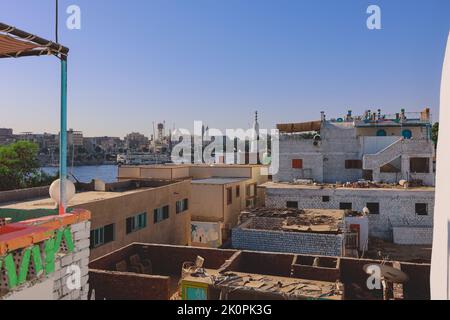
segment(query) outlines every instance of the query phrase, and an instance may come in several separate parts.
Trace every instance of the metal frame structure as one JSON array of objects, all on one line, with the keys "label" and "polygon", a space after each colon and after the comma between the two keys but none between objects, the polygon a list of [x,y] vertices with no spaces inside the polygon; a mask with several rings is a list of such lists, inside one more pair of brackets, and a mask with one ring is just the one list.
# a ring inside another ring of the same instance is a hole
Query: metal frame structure
[{"label": "metal frame structure", "polygon": [[[59,156],[60,186],[60,200],[58,206],[60,215],[65,214],[67,205],[66,196],[67,170],[67,62],[69,49],[58,43],[47,40],[11,26],[0,22],[0,35],[4,38],[0,38],[0,43],[2,50],[0,53],[0,58],[15,58],[35,56],[50,55],[56,56],[60,60],[61,66],[61,90],[60,113],[60,152]],[[8,51],[8,45],[11,46],[11,52]]]}]

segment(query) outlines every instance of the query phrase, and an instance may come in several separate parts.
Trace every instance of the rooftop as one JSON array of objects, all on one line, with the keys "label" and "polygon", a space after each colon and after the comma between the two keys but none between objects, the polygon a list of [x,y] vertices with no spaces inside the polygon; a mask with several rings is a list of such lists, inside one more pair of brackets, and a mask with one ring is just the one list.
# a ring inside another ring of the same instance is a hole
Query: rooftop
[{"label": "rooftop", "polygon": [[324,111],[320,120],[297,123],[277,124],[277,129],[283,133],[290,133],[311,132],[320,131],[323,122],[337,124],[348,125],[354,127],[390,127],[413,126],[427,126],[431,125],[431,116],[429,108],[425,108],[422,112],[406,112],[403,108],[399,113],[393,114],[382,114],[380,109],[373,113],[371,110],[366,111],[364,115],[358,116],[353,116],[351,110],[348,111],[347,115],[337,118],[326,119]]},{"label": "rooftop", "polygon": [[273,189],[295,189],[316,190],[331,189],[354,190],[374,190],[383,191],[396,189],[394,190],[399,191],[433,191],[434,193],[435,188],[430,186],[410,186],[406,188],[397,184],[387,184],[368,182],[356,182],[348,184],[342,184],[312,183],[304,183],[282,182],[270,182],[272,181],[259,185],[258,187]]},{"label": "rooftop", "polygon": [[[114,198],[130,194],[132,194],[162,187],[179,182],[175,180],[174,181],[144,180],[140,181],[128,180],[126,181],[104,184],[104,191],[87,191],[78,193],[68,202],[68,206],[71,207],[93,202]],[[0,204],[0,214],[10,211],[17,210],[25,210],[42,211],[54,209],[56,207],[56,203],[49,197],[25,201]],[[84,187],[88,187],[92,184],[85,184]]]},{"label": "rooftop", "polygon": [[157,169],[180,168],[190,168],[192,167],[201,168],[244,168],[261,167],[266,165],[258,164],[183,164],[167,163],[165,164],[159,164],[137,165],[122,165],[119,167],[124,168],[153,168]]},{"label": "rooftop", "polygon": [[213,178],[200,179],[191,181],[192,184],[203,184],[218,185],[222,185],[241,182],[248,180],[247,178],[235,178],[229,177],[231,178],[226,177],[222,178],[223,177],[211,177]]},{"label": "rooftop", "polygon": [[[326,233],[340,233],[346,212],[345,210],[323,209],[287,209],[265,208],[256,208],[243,211],[240,216],[240,221],[243,222],[239,227],[249,229],[277,230],[281,231],[290,232]],[[278,219],[278,223],[267,223],[256,218],[271,218]]]},{"label": "rooftop", "polygon": [[157,300],[179,299],[194,300],[199,297],[210,300],[227,299],[269,300],[278,299],[320,299],[330,300],[353,299],[364,299],[380,300],[383,296],[382,290],[369,290],[366,285],[367,275],[363,268],[367,264],[386,264],[400,269],[408,275],[414,274],[405,285],[394,287],[394,291],[388,294],[397,299],[429,299],[429,264],[423,264],[323,256],[205,248],[139,243],[135,243],[90,262],[90,284],[95,293],[95,298],[99,300],[122,299],[138,300],[142,299]]}]

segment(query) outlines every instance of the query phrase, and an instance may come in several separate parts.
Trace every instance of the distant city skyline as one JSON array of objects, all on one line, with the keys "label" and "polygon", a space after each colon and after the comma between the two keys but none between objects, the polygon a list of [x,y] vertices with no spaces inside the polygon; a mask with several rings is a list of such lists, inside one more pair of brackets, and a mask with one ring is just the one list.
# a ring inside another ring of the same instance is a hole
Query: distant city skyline
[{"label": "distant city skyline", "polygon": [[[434,121],[438,120],[439,90],[445,46],[450,26],[450,0],[419,1],[320,1],[189,1],[137,0],[130,2],[108,1],[60,0],[60,42],[71,49],[69,56],[69,127],[83,132],[85,136],[103,136],[122,137],[131,132],[139,132],[149,137],[153,131],[153,123],[166,121],[168,130],[174,126],[192,129],[195,119],[218,129],[251,127],[255,110],[259,111],[261,128],[273,128],[276,123],[297,122],[320,119],[320,111],[325,111],[328,118],[343,116],[350,109],[356,114],[363,114],[364,110],[381,108],[383,113],[394,113],[403,108],[409,111],[418,111],[430,106]],[[0,60],[0,68],[4,82],[0,89],[0,128],[12,128],[16,132],[55,133],[59,132],[59,65],[54,57]],[[33,1],[18,0],[1,5],[0,21],[54,40],[54,1]],[[72,4],[79,5],[82,13],[82,30],[65,29],[66,8]],[[371,3],[380,6],[382,15],[382,30],[368,30],[366,26],[367,8]]]}]

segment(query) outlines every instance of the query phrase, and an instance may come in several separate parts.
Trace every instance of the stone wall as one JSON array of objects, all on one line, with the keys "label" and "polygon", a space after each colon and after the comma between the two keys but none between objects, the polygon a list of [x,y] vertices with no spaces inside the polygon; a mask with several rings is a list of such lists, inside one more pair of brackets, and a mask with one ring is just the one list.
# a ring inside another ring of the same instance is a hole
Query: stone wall
[{"label": "stone wall", "polygon": [[[292,186],[292,188],[266,188],[266,198],[265,202],[267,207],[278,208],[285,208],[287,201],[297,201],[300,208],[335,209],[340,209],[340,202],[352,203],[352,209],[360,211],[371,202],[379,203],[380,214],[369,214],[369,235],[379,237],[388,240],[393,240],[393,227],[433,227],[434,199],[434,189],[380,189],[322,188]],[[415,203],[427,203],[428,215],[422,216],[416,214],[415,209]],[[322,196],[329,196],[329,201],[325,202]]]}]

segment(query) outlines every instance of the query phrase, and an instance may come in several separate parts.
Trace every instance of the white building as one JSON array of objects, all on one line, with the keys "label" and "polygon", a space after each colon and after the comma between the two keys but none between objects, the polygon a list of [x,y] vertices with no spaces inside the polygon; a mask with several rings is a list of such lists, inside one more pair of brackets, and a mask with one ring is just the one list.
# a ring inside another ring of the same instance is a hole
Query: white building
[{"label": "white building", "polygon": [[266,207],[276,207],[346,209],[361,211],[365,208],[369,208],[369,235],[400,243],[429,244],[432,240],[435,178],[433,160],[436,152],[431,137],[431,124],[429,108],[419,113],[407,113],[403,110],[394,116],[382,115],[379,110],[376,114],[368,111],[363,117],[353,117],[350,111],[344,118],[326,120],[323,112],[321,121],[302,123],[277,125],[281,132],[279,144],[279,171],[273,178],[273,182],[264,185],[266,196]]}]

